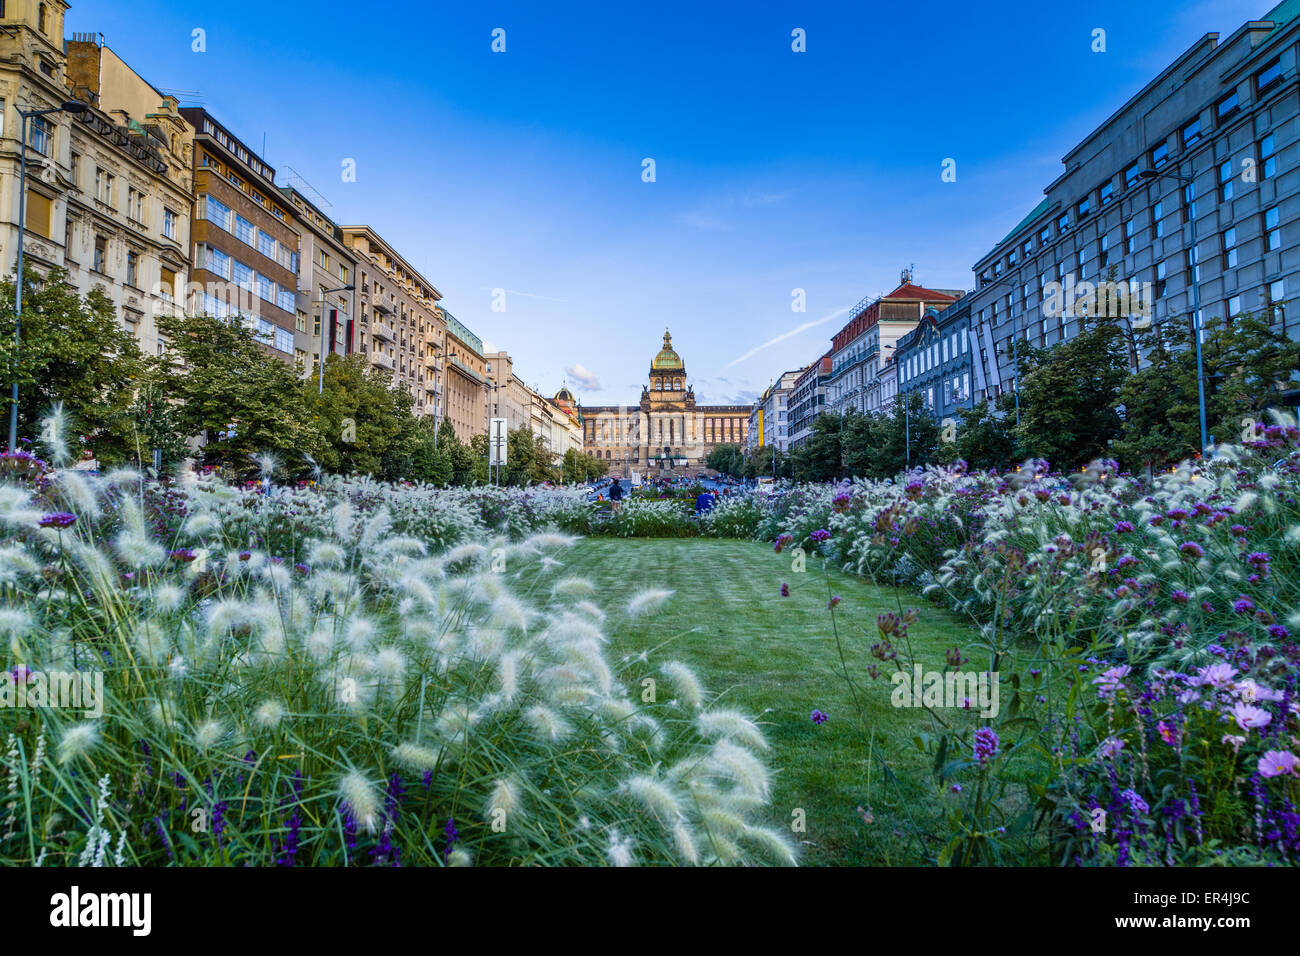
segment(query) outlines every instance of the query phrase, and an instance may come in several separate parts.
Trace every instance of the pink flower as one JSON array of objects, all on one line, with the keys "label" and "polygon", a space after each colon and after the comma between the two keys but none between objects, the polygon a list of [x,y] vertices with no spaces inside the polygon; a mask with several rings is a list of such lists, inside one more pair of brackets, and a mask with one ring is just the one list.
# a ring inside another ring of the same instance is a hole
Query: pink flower
[{"label": "pink flower", "polygon": [[1258,761],[1258,770],[1261,775],[1268,778],[1284,775],[1295,775],[1300,774],[1300,758],[1287,751],[1270,751],[1266,752]]},{"label": "pink flower", "polygon": [[1163,741],[1172,746],[1177,745],[1177,729],[1163,721],[1160,721],[1157,726],[1160,735]]},{"label": "pink flower", "polygon": [[1123,680],[1129,673],[1131,669],[1129,665],[1121,665],[1107,670],[1091,682],[1098,687],[1098,697],[1105,697],[1122,686]]},{"label": "pink flower", "polygon": [[1219,662],[1198,669],[1197,676],[1189,679],[1188,683],[1194,686],[1210,685],[1217,688],[1227,686],[1237,672],[1235,667],[1225,662]]},{"label": "pink flower", "polygon": [[1239,726],[1243,729],[1251,729],[1263,727],[1271,722],[1271,714],[1259,708],[1239,701],[1233,708],[1232,714]]}]

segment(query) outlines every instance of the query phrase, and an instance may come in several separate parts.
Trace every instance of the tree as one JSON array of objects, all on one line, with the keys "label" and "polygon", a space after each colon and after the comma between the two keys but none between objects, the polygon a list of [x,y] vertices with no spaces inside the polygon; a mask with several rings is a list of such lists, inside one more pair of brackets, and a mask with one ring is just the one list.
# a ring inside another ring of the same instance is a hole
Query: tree
[{"label": "tree", "polygon": [[313,423],[323,437],[318,462],[325,471],[345,474],[362,473],[390,479],[411,477],[418,438],[411,397],[405,391],[393,388],[390,373],[369,369],[362,355],[342,357],[331,355],[326,358],[323,389],[314,376],[301,380],[298,385]]},{"label": "tree", "polygon": [[1024,371],[1020,378],[1020,421],[1014,430],[1018,444],[1025,453],[1046,459],[1053,466],[1064,469],[1109,454],[1109,441],[1119,437],[1122,423],[1116,408],[1120,389],[1128,373],[1124,342],[1115,318],[1100,315],[1091,320],[1078,335],[1048,350],[1028,350],[1024,357]]},{"label": "tree", "polygon": [[158,316],[158,329],[170,346],[164,355],[152,361],[167,399],[172,402],[183,434],[205,436],[202,456],[205,462],[227,465],[237,473],[251,473],[253,456],[265,452],[275,454],[290,473],[304,473],[307,467],[304,452],[319,460],[326,454],[327,441],[319,419],[309,410],[296,368],[268,353],[246,326],[204,316],[180,317]]},{"label": "tree", "polygon": [[734,444],[721,444],[714,447],[706,459],[706,466],[711,469],[733,477],[741,477],[745,467],[745,457],[740,445]]},{"label": "tree", "polygon": [[974,408],[961,410],[961,423],[956,440],[957,455],[973,469],[1003,468],[1013,463],[1017,457],[1013,431],[1014,419],[1009,415],[1010,397],[1005,395],[1000,400],[1001,412],[992,408],[987,400],[980,401]]},{"label": "tree", "polygon": [[[24,276],[24,306],[18,352],[14,351],[15,285],[13,278],[0,282],[0,367],[5,370],[5,386],[17,380],[19,387],[18,419],[19,434],[34,437],[40,419],[58,402],[62,402],[72,435],[82,435],[96,457],[106,465],[132,460],[136,454],[131,407],[145,367],[132,333],[117,323],[113,303],[96,289],[82,299],[67,281],[64,269],[53,269],[43,278],[29,269]],[[5,387],[3,407],[6,423],[12,401]],[[81,448],[71,451],[75,460]]]},{"label": "tree", "polygon": [[841,435],[844,419],[839,412],[826,412],[815,418],[810,434],[803,444],[791,452],[793,474],[799,480],[823,482],[842,477],[844,472],[841,447]]}]

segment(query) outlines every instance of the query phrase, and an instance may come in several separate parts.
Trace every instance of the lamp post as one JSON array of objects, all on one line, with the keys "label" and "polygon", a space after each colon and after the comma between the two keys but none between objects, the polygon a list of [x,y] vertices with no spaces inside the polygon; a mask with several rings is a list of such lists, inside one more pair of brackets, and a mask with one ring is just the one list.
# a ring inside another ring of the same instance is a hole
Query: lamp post
[{"label": "lamp post", "polygon": [[342,287],[321,290],[319,300],[321,307],[319,334],[320,343],[318,355],[319,361],[318,394],[323,394],[324,354],[325,336],[325,314],[327,302],[326,298],[329,294],[355,290],[355,284]]},{"label": "lamp post", "polygon": [[[1199,253],[1197,245],[1195,213],[1188,215],[1192,255],[1193,325],[1197,379],[1200,438],[1200,454],[1203,459],[1208,445],[1206,403],[1205,399],[1201,336],[1201,327],[1198,272],[1199,268]],[[1195,173],[1184,176],[1180,171],[1170,170],[1162,171],[1150,168],[1139,170],[1138,178],[1149,181],[1164,177],[1175,179],[1185,186],[1192,186],[1193,193],[1190,201],[1194,202]]]},{"label": "lamp post", "polygon": [[85,113],[89,108],[87,104],[72,99],[57,107],[34,110],[17,110],[21,118],[20,131],[20,165],[18,235],[16,266],[15,315],[13,369],[9,423],[8,449],[10,453],[16,452],[19,387],[18,382],[18,368],[23,300],[23,277],[26,200],[27,138],[29,120],[54,113],[65,112],[72,114]]}]

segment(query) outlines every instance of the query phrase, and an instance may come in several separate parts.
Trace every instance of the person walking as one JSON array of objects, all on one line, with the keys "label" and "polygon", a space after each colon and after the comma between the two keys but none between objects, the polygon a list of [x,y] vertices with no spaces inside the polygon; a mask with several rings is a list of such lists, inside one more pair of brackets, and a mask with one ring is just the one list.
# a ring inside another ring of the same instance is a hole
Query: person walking
[{"label": "person walking", "polygon": [[615,477],[612,485],[609,491],[609,497],[612,504],[612,510],[616,515],[620,510],[621,506],[621,502],[624,496],[624,492],[621,486],[619,478]]}]

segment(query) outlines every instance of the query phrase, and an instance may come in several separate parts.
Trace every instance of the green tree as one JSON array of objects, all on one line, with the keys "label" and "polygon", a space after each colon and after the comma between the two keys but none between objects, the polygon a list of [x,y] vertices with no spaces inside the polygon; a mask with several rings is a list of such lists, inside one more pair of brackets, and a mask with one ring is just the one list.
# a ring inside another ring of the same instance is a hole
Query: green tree
[{"label": "green tree", "polygon": [[[69,437],[83,436],[92,453],[105,465],[133,460],[135,453],[132,408],[145,366],[133,335],[116,321],[113,303],[96,289],[83,298],[77,295],[62,269],[53,269],[44,278],[29,269],[24,278],[24,305],[18,351],[14,349],[15,285],[13,278],[0,282],[0,367],[5,370],[3,413],[6,428],[11,401],[9,387],[16,377],[19,387],[18,417],[19,435],[34,438],[41,418],[59,401],[69,421]],[[74,461],[82,449],[79,445],[69,449]]]},{"label": "green tree", "polygon": [[364,357],[356,354],[345,357],[327,356],[322,389],[315,376],[302,379],[300,386],[313,423],[324,439],[318,461],[325,471],[345,474],[360,473],[390,479],[411,477],[418,438],[412,400],[406,391],[392,388],[392,375],[383,371],[370,369]]},{"label": "green tree", "polygon": [[1005,468],[1017,460],[1015,440],[1013,433],[1014,417],[1009,413],[1010,397],[1004,395],[998,404],[1002,406],[1001,413],[990,406],[987,399],[977,403],[974,408],[961,410],[961,423],[956,440],[957,455],[973,469]]},{"label": "green tree", "polygon": [[296,368],[269,353],[246,326],[206,316],[178,317],[158,316],[158,328],[170,347],[163,356],[153,361],[164,393],[175,409],[181,432],[206,438],[201,453],[205,463],[227,465],[237,473],[251,473],[253,456],[264,452],[275,453],[290,474],[306,472],[305,452],[319,461],[325,454],[327,440],[318,418],[309,410]]},{"label": "green tree", "polygon": [[740,446],[736,444],[721,444],[715,446],[706,458],[706,466],[711,469],[733,477],[741,477],[745,467],[745,456]]},{"label": "green tree", "polygon": [[1128,373],[1125,343],[1115,318],[1101,315],[1087,321],[1079,334],[1050,349],[1024,349],[1020,383],[1020,421],[1014,432],[1022,452],[1046,459],[1052,466],[1064,470],[1110,453],[1109,442],[1119,436],[1122,422],[1116,409],[1120,390]]}]

